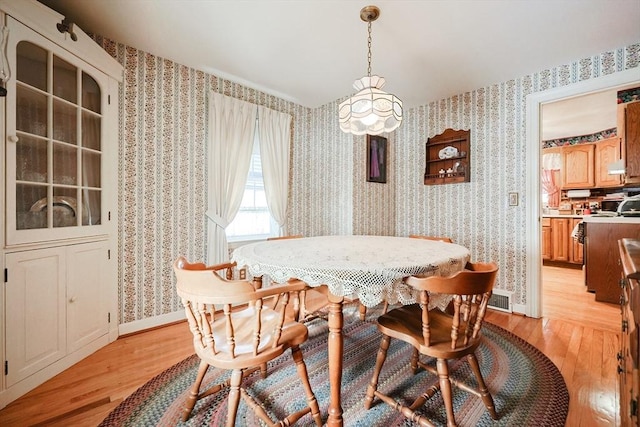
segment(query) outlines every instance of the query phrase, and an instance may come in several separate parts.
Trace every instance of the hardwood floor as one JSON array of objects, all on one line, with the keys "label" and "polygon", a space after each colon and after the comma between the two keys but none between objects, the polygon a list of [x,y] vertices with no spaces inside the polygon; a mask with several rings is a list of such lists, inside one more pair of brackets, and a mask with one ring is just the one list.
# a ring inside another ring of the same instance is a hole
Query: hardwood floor
[{"label": "hardwood floor", "polygon": [[[620,424],[618,413],[619,396],[616,371],[620,321],[620,310],[618,306],[594,301],[593,295],[585,292],[581,270],[571,270],[554,267],[544,267],[543,319],[536,319],[490,310],[487,320],[513,332],[545,353],[562,372],[570,394],[570,405],[567,426],[614,426]],[[36,425],[59,426],[95,426],[126,397],[155,375],[193,353],[190,333],[184,322],[119,339],[0,410],[0,426],[27,426]]]}]

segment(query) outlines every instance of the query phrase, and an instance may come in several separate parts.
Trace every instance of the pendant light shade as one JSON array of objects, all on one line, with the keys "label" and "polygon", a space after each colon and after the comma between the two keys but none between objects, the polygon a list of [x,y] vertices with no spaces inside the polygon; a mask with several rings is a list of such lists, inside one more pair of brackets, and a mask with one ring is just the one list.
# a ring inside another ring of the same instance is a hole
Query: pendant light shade
[{"label": "pendant light shade", "polygon": [[398,128],[402,120],[402,101],[393,94],[389,94],[381,90],[385,82],[384,78],[375,75],[373,76],[366,76],[356,80],[353,86],[358,92],[340,104],[339,109],[339,117],[340,127],[342,131],[356,135],[362,135],[367,134],[376,135],[386,132],[390,132]]},{"label": "pendant light shade", "polygon": [[385,78],[375,75],[371,76],[371,22],[378,18],[380,11],[376,6],[365,6],[360,13],[361,19],[368,23],[368,66],[367,75],[355,81],[353,86],[358,92],[339,105],[339,123],[342,131],[356,135],[362,135],[367,134],[376,135],[390,132],[398,128],[402,120],[403,112],[402,101],[397,97],[381,90],[385,83]]}]

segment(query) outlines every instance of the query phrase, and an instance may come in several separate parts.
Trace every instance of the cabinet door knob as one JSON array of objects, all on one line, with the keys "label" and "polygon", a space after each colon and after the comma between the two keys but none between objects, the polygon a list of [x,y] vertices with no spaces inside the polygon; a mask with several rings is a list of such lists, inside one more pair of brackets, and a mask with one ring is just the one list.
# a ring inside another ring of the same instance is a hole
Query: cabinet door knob
[{"label": "cabinet door knob", "polygon": [[74,303],[75,302],[77,298],[74,296],[70,298],[69,301],[70,303]]},{"label": "cabinet door knob", "polygon": [[16,143],[20,140],[19,139],[16,135],[12,135],[8,137],[8,141],[12,143]]}]

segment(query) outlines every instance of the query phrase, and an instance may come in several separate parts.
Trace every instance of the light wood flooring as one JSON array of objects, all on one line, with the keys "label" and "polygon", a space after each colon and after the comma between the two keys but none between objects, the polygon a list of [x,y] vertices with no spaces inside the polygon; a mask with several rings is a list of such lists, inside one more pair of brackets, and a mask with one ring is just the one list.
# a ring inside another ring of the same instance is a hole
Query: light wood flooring
[{"label": "light wood flooring", "polygon": [[[542,351],[558,366],[567,384],[570,396],[570,405],[567,426],[619,426],[618,406],[619,401],[616,369],[620,321],[620,311],[617,305],[594,302],[593,294],[585,293],[581,271],[544,266],[544,318],[536,319],[490,310],[487,320],[513,332]],[[190,334],[184,322],[119,339],[0,410],[0,426],[95,426],[126,397],[154,376],[193,353]]]}]

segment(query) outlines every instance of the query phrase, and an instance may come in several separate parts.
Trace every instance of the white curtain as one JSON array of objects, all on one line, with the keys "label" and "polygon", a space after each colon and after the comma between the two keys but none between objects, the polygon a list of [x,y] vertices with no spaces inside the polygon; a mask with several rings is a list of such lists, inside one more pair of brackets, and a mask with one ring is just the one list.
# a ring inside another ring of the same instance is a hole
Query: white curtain
[{"label": "white curtain", "polygon": [[282,235],[286,224],[288,195],[290,148],[291,124],[291,116],[260,106],[258,112],[260,152],[267,204],[271,214],[280,227],[280,235]]},{"label": "white curtain", "polygon": [[208,210],[205,214],[209,220],[208,225],[208,263],[213,264],[229,260],[225,229],[235,216],[241,204],[251,159],[255,131],[256,105],[210,91],[209,98],[208,183]]}]

